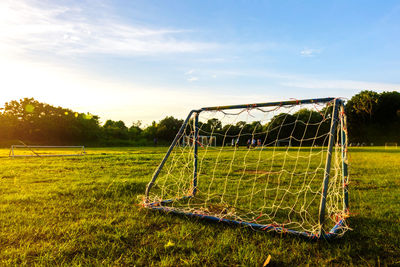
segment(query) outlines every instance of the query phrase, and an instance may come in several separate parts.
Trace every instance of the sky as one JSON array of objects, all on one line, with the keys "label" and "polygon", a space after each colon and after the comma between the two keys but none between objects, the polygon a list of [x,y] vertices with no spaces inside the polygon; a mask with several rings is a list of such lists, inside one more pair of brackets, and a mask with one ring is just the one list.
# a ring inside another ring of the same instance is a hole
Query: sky
[{"label": "sky", "polygon": [[184,118],[189,111],[200,107],[322,97],[338,97],[349,98],[362,90],[387,91],[400,91],[400,1],[300,1],[239,1],[215,0],[211,1],[133,0],[61,0],[55,1],[39,0],[0,0],[0,106],[9,101],[30,97],[42,102],[100,116],[102,123],[109,119],[123,120],[128,127],[139,120],[145,125],[168,116]]}]

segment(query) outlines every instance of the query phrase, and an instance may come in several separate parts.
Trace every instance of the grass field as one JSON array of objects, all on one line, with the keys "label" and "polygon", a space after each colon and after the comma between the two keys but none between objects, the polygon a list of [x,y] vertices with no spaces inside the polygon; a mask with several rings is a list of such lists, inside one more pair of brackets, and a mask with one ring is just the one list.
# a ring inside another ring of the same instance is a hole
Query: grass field
[{"label": "grass field", "polygon": [[[205,215],[237,221],[267,225],[271,224],[288,229],[315,235],[319,234],[319,226],[318,219],[326,157],[326,147],[268,147],[249,149],[245,147],[234,148],[230,147],[212,147],[198,149],[198,180],[195,197],[191,197],[193,190],[193,169],[194,164],[193,147],[175,147],[156,180],[150,192],[149,202],[158,203],[160,199],[165,200],[176,200],[163,204],[169,209],[181,212]],[[341,170],[341,153],[339,148],[337,153],[333,153],[329,183],[329,189],[332,193],[327,196],[325,228],[329,232],[339,220],[335,219],[343,216],[343,178]]]},{"label": "grass field", "polygon": [[8,149],[0,149],[0,265],[101,265],[153,265],[160,266],[195,265],[240,265],[261,266],[270,254],[272,266],[308,264],[315,265],[400,265],[400,149],[386,149],[378,147],[368,148],[350,148],[350,209],[352,216],[349,221],[352,231],[348,231],[343,238],[329,242],[325,241],[312,242],[293,236],[282,236],[278,234],[258,232],[245,228],[146,210],[140,206],[146,185],[167,148],[122,148],[88,149],[85,157],[17,158],[8,158]]}]

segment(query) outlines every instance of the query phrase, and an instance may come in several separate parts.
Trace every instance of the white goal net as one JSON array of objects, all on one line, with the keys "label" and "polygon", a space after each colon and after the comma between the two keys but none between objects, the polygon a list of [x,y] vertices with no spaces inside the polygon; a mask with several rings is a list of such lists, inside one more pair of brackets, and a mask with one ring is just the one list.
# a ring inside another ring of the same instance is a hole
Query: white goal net
[{"label": "white goal net", "polygon": [[[339,99],[316,99],[272,103],[205,108],[191,112],[147,187],[144,205],[150,208],[202,217],[214,220],[236,223],[267,231],[289,232],[310,237],[325,237],[342,235],[348,227],[345,219],[348,215],[347,186],[348,182],[347,167],[347,133],[343,102]],[[200,146],[198,136],[216,136],[216,146]],[[175,145],[183,142],[191,143],[191,145]]]}]

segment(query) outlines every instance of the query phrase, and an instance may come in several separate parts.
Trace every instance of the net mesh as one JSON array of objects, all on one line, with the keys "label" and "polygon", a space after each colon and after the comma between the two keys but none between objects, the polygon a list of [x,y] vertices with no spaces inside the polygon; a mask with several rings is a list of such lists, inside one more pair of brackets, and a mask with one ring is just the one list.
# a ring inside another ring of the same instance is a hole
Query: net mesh
[{"label": "net mesh", "polygon": [[[148,201],[159,206],[164,206],[169,210],[175,210],[180,212],[213,216],[217,218],[279,227],[317,235],[320,229],[319,213],[328,147],[332,117],[333,101],[326,104],[309,104],[263,108],[248,108],[237,110],[202,111],[199,115],[198,126],[198,136],[216,136],[216,146],[198,143],[196,194],[192,198],[194,187],[194,146],[183,146],[179,139],[174,148],[150,191]],[[325,227],[329,230],[345,217],[344,207],[343,186],[342,152],[345,160],[347,152],[341,148],[341,134],[340,127],[344,125],[344,113],[340,111],[332,151],[332,158],[325,212]],[[191,118],[180,138],[196,135],[194,118]],[[200,142],[193,137],[191,142]]]}]

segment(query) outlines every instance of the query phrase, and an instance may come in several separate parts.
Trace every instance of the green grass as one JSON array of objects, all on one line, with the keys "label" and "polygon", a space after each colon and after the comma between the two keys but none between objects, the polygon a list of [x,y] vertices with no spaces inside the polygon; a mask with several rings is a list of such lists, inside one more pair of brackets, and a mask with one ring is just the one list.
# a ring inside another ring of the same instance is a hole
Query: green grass
[{"label": "green grass", "polygon": [[104,149],[88,149],[88,155],[83,157],[21,158],[7,158],[8,150],[0,149],[0,265],[139,265],[169,266],[186,265],[246,265],[261,266],[270,254],[272,265],[297,265],[301,264],[322,265],[400,265],[400,149],[368,148],[351,148],[350,153],[350,205],[352,216],[349,221],[352,231],[348,231],[342,239],[330,241],[309,242],[298,237],[252,231],[246,228],[151,211],[140,206],[146,185],[167,148],[108,148]]},{"label": "green grass", "polygon": [[[157,202],[160,198],[164,200],[173,199],[183,199],[167,204],[170,208],[185,212],[199,212],[216,217],[239,221],[252,222],[264,225],[271,224],[281,225],[288,229],[315,234],[319,234],[318,214],[321,197],[322,185],[326,155],[326,148],[306,147],[300,148],[294,147],[290,149],[269,147],[261,149],[249,149],[245,147],[234,149],[229,147],[200,149],[199,153],[198,184],[195,198],[182,198],[192,193],[193,159],[193,151],[188,147],[176,147],[160,173],[150,193],[150,202]],[[336,224],[335,218],[343,214],[343,198],[333,197],[342,193],[343,189],[340,158],[342,153],[333,153],[333,158],[339,157],[332,166],[330,181],[330,191],[336,190],[337,194],[329,194],[327,200],[328,212],[325,227],[328,231]]]}]

